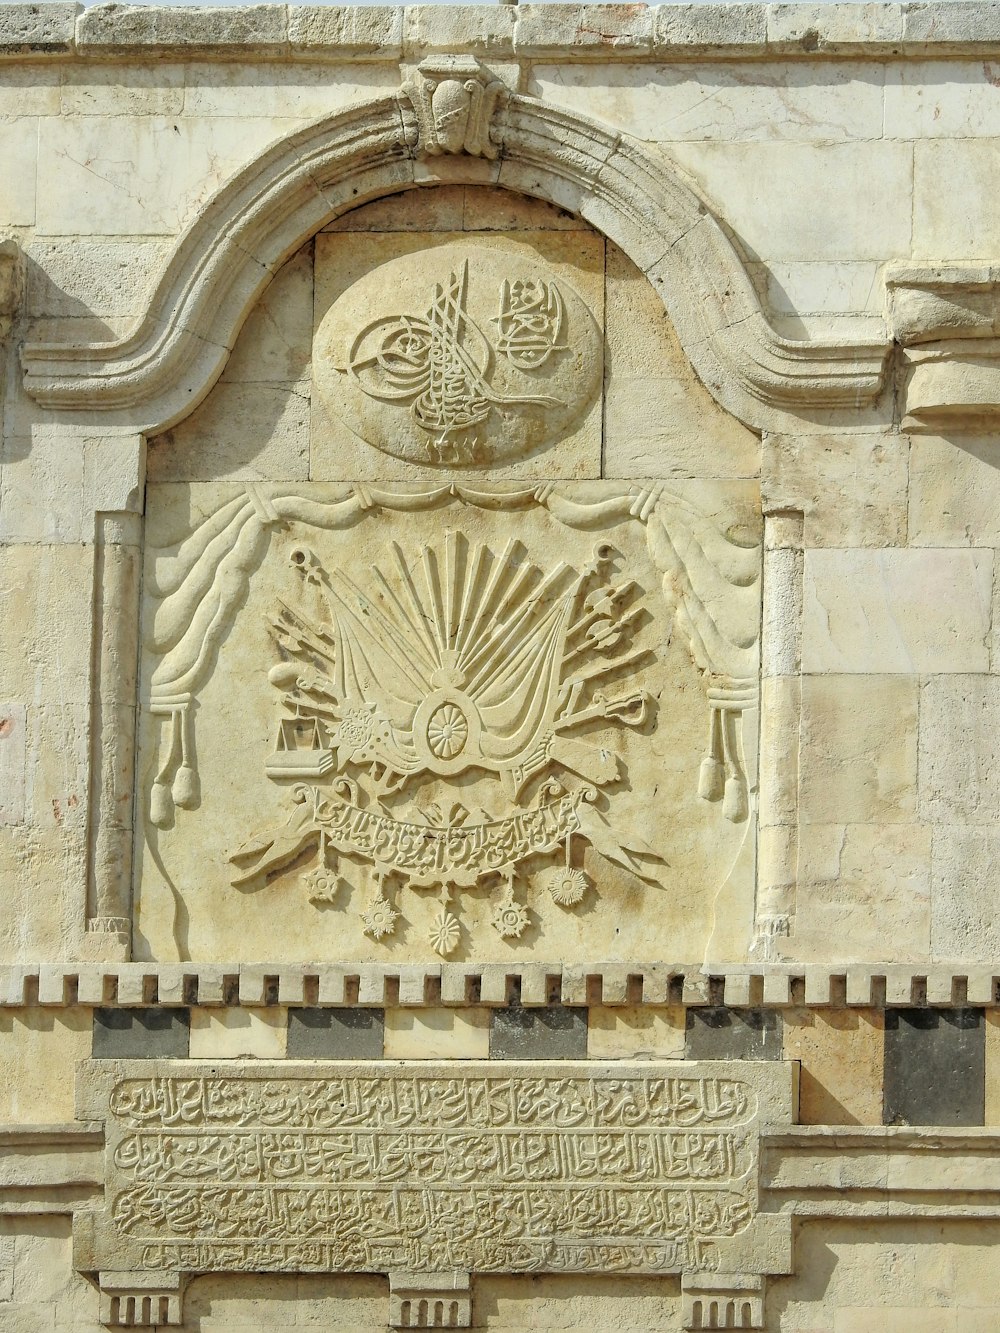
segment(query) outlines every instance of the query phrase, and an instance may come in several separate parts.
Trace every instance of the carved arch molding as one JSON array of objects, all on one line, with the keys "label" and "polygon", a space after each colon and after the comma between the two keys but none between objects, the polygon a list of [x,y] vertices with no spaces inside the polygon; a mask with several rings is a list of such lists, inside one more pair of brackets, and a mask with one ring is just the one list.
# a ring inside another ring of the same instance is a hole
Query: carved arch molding
[{"label": "carved arch molding", "polygon": [[666,155],[571,111],[508,90],[469,56],[425,62],[399,92],[324,118],[272,146],[220,190],[183,234],[168,261],[143,320],[120,342],[66,347],[27,344],[22,350],[26,389],[46,409],[99,411],[106,424],[150,432],[165,428],[192,412],[219,376],[246,316],[280,266],[309,238],[335,217],[376,197],[435,183],[496,184],[574,212],[609,237],[642,270],[661,296],[688,359],[721,406],[754,429],[777,428],[788,414],[818,408],[856,412],[874,403],[883,386],[890,343],[829,343],[784,339],[770,325],[736,248],[705,202]]}]

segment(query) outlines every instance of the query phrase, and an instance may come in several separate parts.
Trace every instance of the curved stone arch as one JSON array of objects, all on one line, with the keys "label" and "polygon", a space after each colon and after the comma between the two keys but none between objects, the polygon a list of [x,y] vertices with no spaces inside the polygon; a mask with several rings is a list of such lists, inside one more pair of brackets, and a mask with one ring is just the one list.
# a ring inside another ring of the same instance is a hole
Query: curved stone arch
[{"label": "curved stone arch", "polygon": [[104,423],[154,433],[190,414],[216,381],[250,310],[283,262],[331,219],[376,197],[432,183],[494,184],[562,206],[597,227],[631,258],[658,290],[688,358],[719,404],[755,429],[775,428],[790,417],[818,408],[856,410],[875,401],[883,385],[887,344],[832,344],[784,339],[769,324],[738,253],[705,202],[665,156],[597,122],[526,96],[511,94],[492,126],[496,160],[464,154],[425,158],[417,150],[417,120],[403,95],[381,97],[321,119],[269,147],[217,193],[179,239],[152,296],[147,313],[132,332],[118,342],[64,347],[28,344],[21,350],[27,391],[46,409],[102,413]]}]

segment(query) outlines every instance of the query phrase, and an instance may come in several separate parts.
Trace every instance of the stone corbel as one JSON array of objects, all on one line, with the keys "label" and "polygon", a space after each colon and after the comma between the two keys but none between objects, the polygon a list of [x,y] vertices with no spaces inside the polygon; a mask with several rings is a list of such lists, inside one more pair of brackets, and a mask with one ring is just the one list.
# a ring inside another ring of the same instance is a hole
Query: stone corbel
[{"label": "stone corbel", "polygon": [[442,55],[423,61],[401,87],[401,101],[412,110],[416,122],[407,135],[407,140],[421,155],[464,154],[494,160],[500,151],[491,134],[493,116],[506,98],[506,87],[471,55]]},{"label": "stone corbel", "polygon": [[470,1278],[467,1272],[425,1273],[394,1271],[389,1274],[390,1289],[389,1326],[396,1329],[433,1328],[463,1329],[472,1326]]},{"label": "stone corbel", "polygon": [[156,1272],[101,1272],[99,1276],[100,1300],[100,1323],[110,1328],[174,1327],[183,1324],[183,1296],[186,1279],[183,1274]]},{"label": "stone corbel", "polygon": [[758,1330],[764,1328],[764,1294],[765,1280],[762,1276],[718,1273],[682,1276],[682,1310],[681,1327],[686,1330],[725,1329],[741,1329]]},{"label": "stone corbel", "polygon": [[986,265],[942,265],[924,268],[896,266],[888,271],[886,281],[889,324],[901,350],[903,427],[911,431],[929,431],[995,429],[1000,416],[1000,269]]}]

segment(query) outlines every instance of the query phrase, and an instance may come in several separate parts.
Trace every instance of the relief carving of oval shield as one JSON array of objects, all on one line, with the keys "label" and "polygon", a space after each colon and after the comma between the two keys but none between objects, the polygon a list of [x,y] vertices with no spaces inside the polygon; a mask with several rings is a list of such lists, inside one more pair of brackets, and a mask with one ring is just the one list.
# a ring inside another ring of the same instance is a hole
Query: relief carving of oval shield
[{"label": "relief carving of oval shield", "polygon": [[415,464],[462,468],[494,466],[524,458],[559,441],[591,405],[602,376],[601,334],[582,298],[565,279],[536,255],[517,256],[464,243],[452,243],[392,259],[363,275],[336,300],[319,325],[315,346],[317,384],[327,406],[358,436],[381,451]]}]

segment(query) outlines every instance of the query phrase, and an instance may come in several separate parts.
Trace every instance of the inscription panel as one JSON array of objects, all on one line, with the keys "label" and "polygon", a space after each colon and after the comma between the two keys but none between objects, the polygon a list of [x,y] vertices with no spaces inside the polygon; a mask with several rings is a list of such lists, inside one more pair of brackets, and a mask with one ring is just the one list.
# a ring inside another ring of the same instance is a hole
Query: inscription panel
[{"label": "inscription panel", "polygon": [[639,1273],[788,1271],[788,1221],[758,1213],[759,1125],[791,1122],[793,1102],[792,1066],[669,1062],[631,1064],[470,1062],[457,1072],[454,1063],[262,1063],[236,1072],[194,1061],[83,1064],[77,1113],[106,1124],[106,1191],[103,1209],[81,1217],[76,1236],[78,1269],[193,1272],[219,1271],[519,1272],[600,1270]]}]

